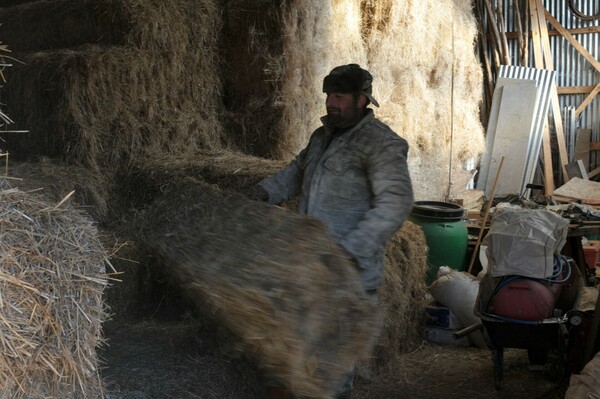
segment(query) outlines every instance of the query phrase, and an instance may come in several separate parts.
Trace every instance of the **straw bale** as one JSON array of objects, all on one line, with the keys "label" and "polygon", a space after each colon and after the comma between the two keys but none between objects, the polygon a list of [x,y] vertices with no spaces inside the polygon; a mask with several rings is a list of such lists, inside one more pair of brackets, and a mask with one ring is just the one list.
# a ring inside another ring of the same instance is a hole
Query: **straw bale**
[{"label": "straw bale", "polygon": [[223,60],[222,78],[223,82],[225,117],[227,128],[237,144],[244,152],[265,157],[275,156],[273,148],[280,135],[280,122],[282,115],[282,107],[277,104],[277,95],[281,90],[281,82],[273,65],[283,53],[282,8],[279,2],[268,0],[257,0],[250,2],[243,0],[229,0],[224,2],[221,56]]},{"label": "straw bale", "polygon": [[[112,46],[88,45],[75,49],[59,50],[22,54],[25,65],[12,67],[9,82],[5,88],[7,102],[16,120],[31,131],[28,135],[13,135],[7,141],[13,154],[21,157],[38,154],[61,158],[71,163],[78,163],[97,170],[115,165],[151,150],[167,153],[189,153],[199,149],[220,147],[224,139],[219,113],[220,108],[217,45],[217,35],[220,22],[218,11],[211,2],[198,3],[190,1],[110,2],[131,7],[136,14],[137,29],[128,38],[129,46]],[[112,12],[116,14],[119,9],[116,5]]]},{"label": "straw bale", "polygon": [[88,46],[77,51],[66,50],[28,54],[22,58],[26,65],[12,67],[9,81],[4,89],[9,109],[16,120],[29,129],[29,134],[13,135],[6,138],[8,148],[15,157],[43,155],[83,165],[97,171],[115,166],[134,157],[143,157],[149,151],[173,154],[192,153],[202,148],[217,148],[221,146],[223,133],[218,114],[218,82],[213,49],[190,49],[190,54],[184,58],[179,54],[172,52],[153,54],[145,51],[111,47]]},{"label": "straw bale", "polygon": [[[365,33],[369,55],[369,63],[374,76],[374,94],[383,106],[377,114],[396,131],[407,139],[411,145],[409,164],[415,188],[415,194],[418,199],[442,199],[448,188],[451,161],[454,170],[464,170],[469,159],[476,163],[484,147],[483,130],[479,120],[479,108],[482,89],[482,72],[474,50],[476,31],[475,19],[471,11],[471,2],[466,0],[422,1],[385,1],[365,0],[378,19],[377,12],[386,14],[385,23],[379,23],[367,28]],[[451,197],[459,197],[466,187],[453,187]]]},{"label": "straw bale", "polygon": [[215,33],[220,23],[219,12],[214,1],[173,0],[41,0],[33,2],[26,2],[19,6],[0,9],[0,37],[18,53],[72,48],[88,44],[100,44],[104,46],[121,46],[158,53],[166,51],[183,53],[194,51],[194,47],[208,44],[212,47]]},{"label": "straw bale", "polygon": [[11,180],[12,187],[25,191],[35,191],[50,202],[58,202],[71,192],[75,191],[71,200],[76,204],[77,208],[84,211],[96,221],[103,222],[107,220],[109,213],[109,199],[113,182],[111,178],[114,172],[108,171],[98,173],[83,167],[69,165],[44,157],[34,162],[9,162],[8,176],[21,180]]},{"label": "straw bale", "polygon": [[403,225],[387,242],[383,284],[380,290],[380,295],[384,316],[384,329],[377,346],[376,355],[380,364],[384,364],[390,359],[415,348],[421,341],[420,334],[427,297],[427,291],[425,280],[427,269],[427,255],[428,249],[424,235],[420,227],[409,221],[405,221]]},{"label": "straw bale", "polygon": [[187,183],[168,191],[168,195],[158,200],[141,218],[142,240],[164,256],[168,269],[200,307],[212,310],[222,323],[242,339],[242,350],[256,359],[259,365],[287,386],[299,397],[330,398],[340,378],[355,362],[368,356],[375,338],[375,312],[361,285],[357,270],[341,256],[339,248],[327,235],[325,226],[319,221],[267,204],[247,200],[238,194],[214,192],[209,186]]},{"label": "straw bale", "polygon": [[[457,173],[467,168],[467,163],[476,163],[484,148],[483,129],[478,118],[482,83],[482,71],[475,55],[476,25],[469,0],[428,0],[424,1],[394,0],[331,0],[319,2],[286,2],[281,8],[282,46],[272,48],[261,64],[274,80],[273,87],[278,88],[277,99],[266,101],[281,108],[264,107],[260,110],[273,128],[268,131],[268,137],[276,143],[269,155],[288,160],[305,146],[313,129],[319,125],[319,117],[324,114],[324,97],[321,86],[323,78],[333,66],[351,62],[359,63],[369,69],[374,77],[374,95],[382,105],[375,113],[400,135],[406,138],[411,146],[409,161],[417,199],[441,199],[447,192],[451,177],[450,169]],[[459,198],[466,187],[459,184],[451,186],[451,197]],[[261,26],[253,26],[260,32]]]},{"label": "straw bale", "polygon": [[102,295],[107,282],[105,271],[106,254],[97,237],[97,232],[91,221],[65,203],[54,204],[43,201],[39,197],[14,189],[0,190],[0,226],[2,259],[0,263],[0,317],[3,321],[0,326],[0,397],[5,398],[102,398],[103,386],[99,376],[96,347],[102,343],[101,324],[107,317]]}]

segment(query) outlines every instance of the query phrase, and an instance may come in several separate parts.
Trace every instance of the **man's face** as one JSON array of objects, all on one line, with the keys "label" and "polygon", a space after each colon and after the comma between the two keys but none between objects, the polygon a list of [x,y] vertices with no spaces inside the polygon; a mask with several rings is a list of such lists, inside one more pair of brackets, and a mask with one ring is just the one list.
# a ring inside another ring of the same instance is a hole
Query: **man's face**
[{"label": "man's face", "polygon": [[331,124],[336,127],[346,127],[351,126],[359,122],[362,118],[364,114],[364,105],[360,105],[363,95],[356,98],[353,94],[347,93],[327,93],[326,104],[328,119]]}]

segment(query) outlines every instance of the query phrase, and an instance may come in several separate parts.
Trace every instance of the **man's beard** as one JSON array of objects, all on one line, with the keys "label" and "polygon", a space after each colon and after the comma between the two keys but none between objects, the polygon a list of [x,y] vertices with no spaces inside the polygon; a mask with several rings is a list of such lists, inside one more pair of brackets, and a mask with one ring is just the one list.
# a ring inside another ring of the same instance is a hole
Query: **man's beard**
[{"label": "man's beard", "polygon": [[338,127],[345,127],[353,125],[357,123],[360,119],[360,108],[356,107],[349,109],[344,113],[338,108],[332,108],[327,110],[327,115],[329,123],[333,126]]}]

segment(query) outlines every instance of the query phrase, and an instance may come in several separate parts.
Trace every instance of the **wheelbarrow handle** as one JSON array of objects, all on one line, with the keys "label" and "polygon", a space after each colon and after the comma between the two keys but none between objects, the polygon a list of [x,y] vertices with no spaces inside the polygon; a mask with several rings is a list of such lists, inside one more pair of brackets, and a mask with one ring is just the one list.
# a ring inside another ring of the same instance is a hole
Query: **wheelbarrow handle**
[{"label": "wheelbarrow handle", "polygon": [[457,340],[475,331],[483,329],[483,324],[481,323],[476,323],[472,325],[471,325],[456,332],[452,334],[453,338]]}]

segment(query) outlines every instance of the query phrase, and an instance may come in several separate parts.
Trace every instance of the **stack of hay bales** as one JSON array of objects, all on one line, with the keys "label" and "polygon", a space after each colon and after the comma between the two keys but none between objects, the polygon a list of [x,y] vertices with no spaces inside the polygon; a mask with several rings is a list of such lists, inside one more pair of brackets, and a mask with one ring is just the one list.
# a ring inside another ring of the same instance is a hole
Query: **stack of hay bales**
[{"label": "stack of hay bales", "polygon": [[0,295],[0,396],[14,398],[102,398],[103,386],[99,376],[99,362],[95,348],[102,343],[101,325],[106,316],[102,293],[107,283],[105,271],[106,254],[97,237],[97,232],[91,221],[65,204],[52,204],[30,194],[14,189],[2,189],[0,193],[1,230]]},{"label": "stack of hay bales", "polygon": [[254,357],[262,368],[282,382],[299,397],[331,398],[346,371],[356,362],[369,356],[376,334],[376,313],[362,287],[357,270],[344,258],[335,242],[328,237],[326,227],[319,221],[267,204],[250,201],[237,194],[218,193],[206,185],[187,182],[179,187],[172,188],[166,196],[157,200],[140,221],[143,241],[163,256],[170,271],[198,305],[215,313],[221,322],[241,338],[244,352]]},{"label": "stack of hay bales", "polygon": [[[268,135],[270,146],[261,145],[261,154],[289,159],[305,145],[313,129],[319,125],[319,117],[325,113],[321,79],[336,65],[353,62],[369,68],[374,77],[374,95],[382,107],[375,112],[400,135],[406,138],[411,146],[409,162],[417,199],[442,199],[447,193],[450,176],[457,184],[452,186],[451,197],[459,198],[465,190],[465,170],[469,161],[476,163],[484,148],[483,131],[479,118],[482,87],[482,72],[474,50],[476,28],[470,0],[427,0],[419,2],[400,0],[330,0],[319,2],[260,3],[272,24],[256,24],[246,27],[248,34],[241,36],[242,45],[253,68],[238,73],[246,80],[258,76],[272,84],[254,92],[253,103],[261,106],[246,112],[258,112],[267,123],[244,126],[248,137]],[[243,30],[236,26],[236,33]]]},{"label": "stack of hay bales", "polygon": [[12,44],[13,49],[25,64],[13,67],[4,95],[14,117],[31,131],[29,135],[10,138],[9,143],[14,156],[39,154],[62,159],[98,170],[105,170],[137,156],[160,153],[193,153],[199,149],[220,147],[225,140],[219,116],[220,98],[220,83],[217,45],[221,13],[213,1],[198,2],[193,0],[103,0],[91,2],[84,0],[54,0],[32,2],[0,10],[0,36]]}]

